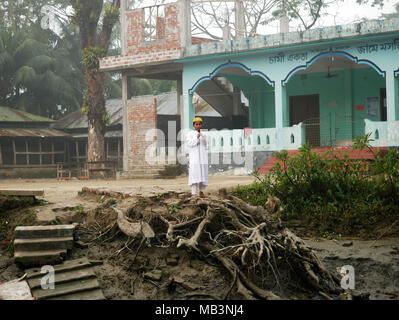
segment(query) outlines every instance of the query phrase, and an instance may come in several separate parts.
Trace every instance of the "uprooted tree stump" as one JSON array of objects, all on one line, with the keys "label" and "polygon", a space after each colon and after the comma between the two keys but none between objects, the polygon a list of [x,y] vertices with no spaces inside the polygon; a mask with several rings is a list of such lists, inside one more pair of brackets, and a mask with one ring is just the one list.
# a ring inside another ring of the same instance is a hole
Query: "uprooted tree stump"
[{"label": "uprooted tree stump", "polygon": [[[338,296],[342,291],[339,279],[327,270],[312,249],[306,246],[303,240],[298,237],[281,223],[280,219],[262,207],[254,207],[236,197],[226,195],[223,199],[215,197],[192,200],[188,195],[173,205],[177,208],[191,207],[195,209],[191,215],[180,215],[175,212],[161,213],[157,211],[147,215],[134,214],[135,205],[124,212],[117,209],[118,217],[113,226],[118,225],[120,230],[131,238],[140,237],[149,244],[171,247],[184,248],[198,254],[201,258],[216,261],[229,272],[232,280],[226,298],[235,291],[245,299],[284,299],[288,297],[286,293],[289,286],[294,286],[296,290],[309,293],[313,298],[317,295],[327,298]],[[128,212],[131,217],[126,217]]]}]

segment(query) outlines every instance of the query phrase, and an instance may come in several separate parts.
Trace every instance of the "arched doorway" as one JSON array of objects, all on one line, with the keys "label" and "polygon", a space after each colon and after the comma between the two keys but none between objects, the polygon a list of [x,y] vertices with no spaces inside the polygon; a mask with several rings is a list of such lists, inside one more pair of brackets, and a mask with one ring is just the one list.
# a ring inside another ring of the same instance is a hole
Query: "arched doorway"
[{"label": "arched doorway", "polygon": [[213,109],[213,117],[203,116],[209,121],[205,121],[206,129],[242,129],[246,127],[259,128],[271,128],[275,126],[275,121],[274,82],[261,72],[253,71],[244,65],[238,62],[229,62],[219,66],[211,73],[207,76],[200,78],[189,91],[190,99],[190,115],[200,115],[203,110]]},{"label": "arched doorway", "polygon": [[364,135],[364,119],[379,121],[385,118],[381,103],[385,98],[383,94],[386,85],[385,80],[385,72],[369,60],[360,60],[345,52],[329,51],[316,56],[304,65],[297,67],[291,71],[283,81],[286,88],[287,100],[289,104],[289,126],[302,122],[305,127],[306,141],[314,146],[342,146],[351,145],[354,137]]}]

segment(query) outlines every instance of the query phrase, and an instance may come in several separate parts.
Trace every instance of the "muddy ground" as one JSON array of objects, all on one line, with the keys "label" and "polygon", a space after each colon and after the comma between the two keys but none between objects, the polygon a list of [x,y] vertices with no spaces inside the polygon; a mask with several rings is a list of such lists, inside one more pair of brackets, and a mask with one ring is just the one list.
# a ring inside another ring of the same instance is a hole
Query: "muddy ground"
[{"label": "muddy ground", "polygon": [[[118,208],[125,209],[132,207],[145,211],[149,207],[167,211],[169,207],[146,203],[142,199],[148,195],[155,196],[171,190],[181,193],[189,191],[184,177],[172,180],[98,181],[4,180],[0,182],[0,188],[45,189],[45,195],[40,205],[19,209],[15,209],[0,215],[0,233],[11,235],[11,242],[0,238],[0,282],[5,282],[23,275],[24,271],[12,262],[12,230],[18,225],[52,224],[59,223],[78,223],[76,235],[89,244],[88,248],[73,248],[68,259],[87,257],[92,260],[102,260],[103,264],[95,267],[99,282],[107,299],[225,299],[231,284],[231,277],[226,271],[215,263],[186,250],[166,247],[161,243],[149,247],[143,244],[138,251],[139,240],[133,241],[114,228],[107,234],[94,241],[88,241],[101,235],[95,233],[115,221],[116,213],[108,207],[115,201],[104,196],[91,194],[77,195],[85,187],[104,187],[129,193],[133,196],[127,199],[118,199]],[[346,265],[354,266],[355,273],[355,289],[361,292],[370,294],[370,299],[399,299],[399,238],[396,233],[388,232],[378,240],[347,238],[326,239],[309,237],[306,231],[306,226],[297,223],[289,225],[311,247],[315,250],[329,271],[338,275],[337,268]],[[215,176],[210,178],[209,192],[216,193],[219,188],[251,183],[253,177]],[[160,281],[148,279],[143,275],[154,270],[161,270],[162,276]],[[299,290],[287,298],[298,299],[308,298]],[[228,299],[241,299],[231,292]],[[168,200],[171,204],[177,200],[172,198]],[[170,258],[175,262],[171,263]]]}]

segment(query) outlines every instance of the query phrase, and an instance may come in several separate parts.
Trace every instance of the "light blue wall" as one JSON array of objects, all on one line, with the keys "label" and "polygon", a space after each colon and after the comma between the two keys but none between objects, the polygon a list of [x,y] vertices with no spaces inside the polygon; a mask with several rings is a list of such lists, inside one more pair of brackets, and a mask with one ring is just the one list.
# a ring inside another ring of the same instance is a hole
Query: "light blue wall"
[{"label": "light blue wall", "polygon": [[[274,126],[279,127],[288,126],[288,96],[293,92],[300,94],[317,93],[308,86],[295,87],[291,84],[296,78],[294,70],[305,69],[317,61],[318,57],[333,55],[342,55],[355,62],[373,68],[362,71],[347,72],[338,78],[345,79],[341,82],[334,83],[323,97],[320,104],[322,108],[319,116],[325,116],[332,107],[322,107],[332,99],[337,100],[337,112],[352,116],[363,115],[354,109],[357,103],[366,104],[362,101],[365,91],[368,95],[379,96],[379,87],[387,87],[388,121],[399,120],[398,91],[397,80],[394,81],[394,71],[399,69],[399,39],[399,34],[396,35],[388,35],[370,36],[366,39],[356,39],[329,41],[321,43],[310,43],[282,48],[277,47],[252,51],[237,52],[228,54],[196,57],[178,61],[184,64],[183,77],[183,90],[185,97],[184,114],[189,115],[189,90],[193,88],[198,80],[211,75],[219,66],[233,62],[238,62],[244,65],[252,72],[260,71],[273,82],[271,86],[274,90],[275,112]],[[373,72],[380,77],[374,85],[370,82],[362,80],[366,76],[371,78]],[[360,122],[354,125],[352,134],[360,133],[362,125]],[[262,110],[258,115],[259,119],[266,120],[265,116],[268,110]],[[189,118],[185,117],[185,128],[189,127]],[[330,86],[320,82],[319,87]],[[252,123],[256,125],[256,119],[252,118]],[[349,84],[356,89],[350,90]],[[345,133],[342,138],[350,135]],[[389,42],[389,46],[383,45]],[[268,102],[266,106],[272,106]]]}]

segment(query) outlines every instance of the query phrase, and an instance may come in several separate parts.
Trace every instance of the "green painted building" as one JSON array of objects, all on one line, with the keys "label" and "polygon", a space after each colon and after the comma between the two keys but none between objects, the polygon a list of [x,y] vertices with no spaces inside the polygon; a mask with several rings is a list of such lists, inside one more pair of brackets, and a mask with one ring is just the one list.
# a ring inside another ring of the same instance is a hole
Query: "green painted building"
[{"label": "green painted building", "polygon": [[120,56],[104,58],[100,63],[100,70],[107,72],[120,72],[122,76],[124,118],[123,122],[124,158],[124,171],[133,170],[135,166],[129,159],[131,146],[140,143],[144,149],[148,145],[132,136],[130,127],[140,124],[141,120],[129,118],[128,113],[133,107],[147,110],[144,102],[129,100],[128,77],[177,80],[178,109],[183,129],[190,130],[194,112],[195,101],[198,95],[216,110],[224,119],[225,127],[208,127],[210,140],[210,155],[220,156],[246,153],[253,159],[259,156],[256,167],[273,151],[297,149],[307,142],[316,147],[338,146],[351,146],[355,137],[370,133],[374,146],[399,146],[399,107],[398,103],[399,51],[399,19],[372,20],[354,24],[251,37],[239,37],[217,41],[192,37],[190,31],[190,0],[179,0],[174,3],[165,4],[164,16],[154,16],[152,21],[162,21],[154,28],[154,37],[146,38],[145,14],[153,12],[149,8],[129,9],[125,1],[121,1],[121,34],[122,52]]},{"label": "green painted building", "polygon": [[[274,35],[272,41],[268,37],[248,38],[237,44],[233,41],[223,43],[222,49],[213,43],[189,48],[184,58],[177,61],[184,63],[183,80],[183,92],[187,93],[184,108],[186,119],[186,127],[190,127],[190,119],[194,116],[191,101],[193,93],[206,96],[209,91],[216,97],[222,94],[223,88],[221,82],[232,84],[235,92],[242,92],[248,102],[248,106],[234,108],[234,101],[229,106],[223,102],[225,107],[234,110],[236,115],[248,113],[248,134],[241,132],[243,149],[255,151],[267,150],[296,149],[306,141],[317,147],[351,145],[353,138],[371,131],[375,146],[399,146],[397,129],[398,119],[399,21],[395,20],[388,21],[372,21],[362,24],[343,27],[339,26],[313,30],[313,36],[305,40],[305,33],[283,34]],[[214,150],[220,151],[220,142],[230,141],[230,146],[238,151],[241,139],[236,140],[232,131],[224,134],[212,133]],[[211,91],[210,83],[216,84],[221,88],[219,92]],[[246,50],[236,50],[246,46]],[[228,50],[231,45],[235,50]],[[358,32],[364,28],[364,33]]]}]

